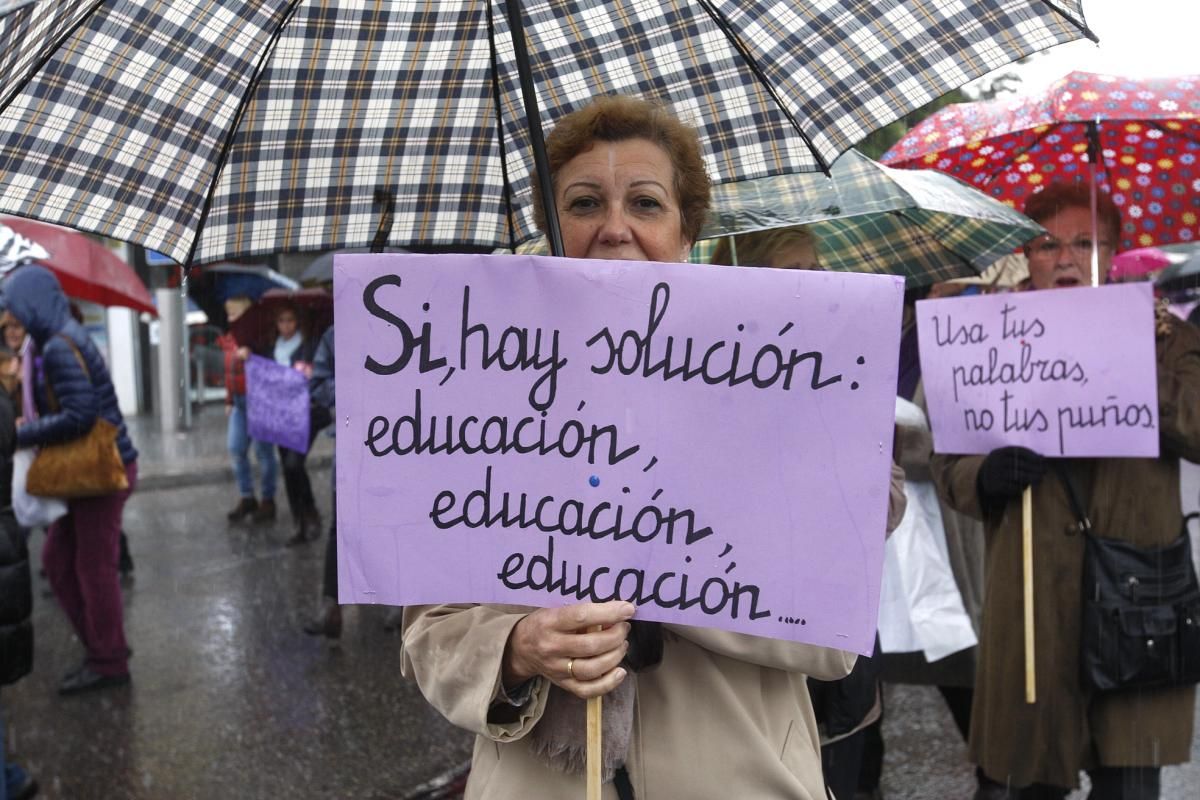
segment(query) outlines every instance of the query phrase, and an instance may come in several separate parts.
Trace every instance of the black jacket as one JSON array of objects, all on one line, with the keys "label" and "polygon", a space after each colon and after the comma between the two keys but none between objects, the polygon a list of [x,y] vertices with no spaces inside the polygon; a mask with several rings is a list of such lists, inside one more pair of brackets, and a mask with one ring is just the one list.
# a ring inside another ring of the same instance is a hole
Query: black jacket
[{"label": "black jacket", "polygon": [[33,647],[31,574],[26,540],[13,515],[11,505],[11,482],[12,460],[16,439],[14,404],[7,394],[0,389],[0,474],[5,476],[0,483],[0,571],[0,685],[11,684],[31,671],[33,656]]}]

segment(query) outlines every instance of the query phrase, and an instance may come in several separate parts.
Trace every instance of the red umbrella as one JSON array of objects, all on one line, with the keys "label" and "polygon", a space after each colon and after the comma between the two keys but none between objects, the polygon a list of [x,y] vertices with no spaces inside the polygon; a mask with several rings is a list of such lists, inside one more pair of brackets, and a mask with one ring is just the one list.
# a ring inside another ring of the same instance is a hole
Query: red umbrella
[{"label": "red umbrella", "polygon": [[264,344],[270,340],[275,328],[275,317],[280,309],[290,305],[299,310],[301,327],[307,337],[317,339],[333,322],[333,296],[322,288],[296,290],[276,289],[268,290],[240,317],[229,328],[238,343],[253,348]]},{"label": "red umbrella", "polygon": [[[1089,178],[1092,163],[1100,163],[1099,185],[1120,209],[1123,220],[1119,250],[1200,239],[1200,75],[1155,79],[1134,79],[1074,71],[1037,96],[948,106],[913,128],[880,159],[891,166],[930,168],[949,173],[1020,210],[1031,196],[1049,183]],[[1091,157],[1098,149],[1103,160]]]},{"label": "red umbrella", "polygon": [[0,272],[25,263],[38,263],[53,271],[67,296],[107,306],[120,306],[157,315],[149,292],[132,268],[108,249],[85,235],[73,230],[21,218],[3,217],[0,221]]}]

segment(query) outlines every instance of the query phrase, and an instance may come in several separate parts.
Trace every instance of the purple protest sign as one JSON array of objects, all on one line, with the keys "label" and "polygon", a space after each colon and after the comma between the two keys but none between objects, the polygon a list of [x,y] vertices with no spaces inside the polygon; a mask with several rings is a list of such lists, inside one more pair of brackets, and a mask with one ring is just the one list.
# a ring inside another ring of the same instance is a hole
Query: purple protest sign
[{"label": "purple protest sign", "polygon": [[1152,285],[1140,283],[1093,288],[1062,289],[923,301],[917,304],[921,367],[937,453],[980,454],[1005,445],[1021,445],[1048,456],[1087,457],[1157,457],[1159,453],[1157,384]]},{"label": "purple protest sign", "polygon": [[618,597],[636,602],[640,618],[713,627],[870,653],[875,636],[890,469],[902,280],[889,276],[504,256],[359,255],[335,259],[339,590],[342,603],[499,602],[547,606]]},{"label": "purple protest sign", "polygon": [[300,452],[307,452],[309,444],[309,397],[306,377],[296,369],[283,366],[270,359],[252,355],[245,363],[248,434],[253,439],[267,442]]}]

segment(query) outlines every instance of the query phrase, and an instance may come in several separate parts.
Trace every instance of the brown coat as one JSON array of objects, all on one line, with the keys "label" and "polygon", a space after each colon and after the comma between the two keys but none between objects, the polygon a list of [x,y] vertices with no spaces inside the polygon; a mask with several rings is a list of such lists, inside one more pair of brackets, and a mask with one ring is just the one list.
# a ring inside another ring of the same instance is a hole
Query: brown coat
[{"label": "brown coat", "polygon": [[[816,726],[805,683],[806,674],[830,681],[848,674],[856,657],[840,651],[703,628],[665,624],[663,662],[655,669],[638,675],[636,708],[627,767],[638,800],[736,797],[817,800],[825,797]],[[516,606],[438,605],[406,608],[404,674],[415,679],[426,698],[451,722],[477,734],[466,800],[553,800],[585,796],[584,776],[554,771],[532,752],[524,739],[542,716],[551,684],[536,677],[534,695],[515,723],[489,723],[488,711],[500,692],[501,661],[510,631],[531,608]],[[604,785],[604,800],[616,800],[612,783]]]},{"label": "brown coat", "polygon": [[[1076,787],[1080,770],[1100,766],[1154,766],[1188,761],[1193,729],[1194,690],[1190,688],[1092,694],[1081,685],[1079,662],[1083,539],[1070,531],[1074,519],[1062,483],[1050,472],[1033,493],[1036,704],[1025,704],[1020,499],[986,518],[986,589],[969,753],[990,778],[1019,787],[1037,783]],[[1088,513],[1098,534],[1147,546],[1165,544],[1180,535],[1179,457],[1200,461],[1200,332],[1191,325],[1160,316],[1157,354],[1162,455],[1157,459],[1093,459]],[[933,470],[941,492],[952,506],[973,516],[982,517],[975,484],[983,456],[938,456],[933,459]]]}]

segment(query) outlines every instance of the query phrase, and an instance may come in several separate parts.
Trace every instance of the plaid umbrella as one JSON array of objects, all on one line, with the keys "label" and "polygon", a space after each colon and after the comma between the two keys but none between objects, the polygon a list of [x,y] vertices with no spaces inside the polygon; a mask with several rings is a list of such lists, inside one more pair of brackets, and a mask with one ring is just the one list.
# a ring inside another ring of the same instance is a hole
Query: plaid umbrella
[{"label": "plaid umbrella", "polygon": [[966,181],[1008,204],[1021,209],[1029,197],[1051,183],[1087,179],[1092,163],[1100,163],[1099,188],[1110,193],[1123,218],[1120,250],[1200,239],[1200,87],[1200,75],[1155,79],[1134,79],[1073,71],[1043,93],[1028,97],[948,106],[913,128],[880,159],[894,166],[938,169]]},{"label": "plaid umbrella", "polygon": [[818,240],[822,265],[831,270],[903,274],[910,287],[978,274],[1014,248],[1044,232],[1040,226],[1001,203],[951,177],[937,173],[890,169],[851,149],[834,164],[828,179],[818,174],[777,176],[719,186],[714,190],[714,212],[701,238],[804,224]]},{"label": "plaid umbrella", "polygon": [[506,12],[525,22],[536,121],[550,123],[601,93],[637,94],[657,99],[700,129],[707,164],[717,183],[818,169],[873,130],[984,72],[1086,33],[1079,0],[830,0],[819,4],[740,0],[627,0],[527,1],[522,8],[494,2],[301,2],[297,0],[43,0],[0,17],[0,209],[130,240],[186,263],[276,252],[374,246],[459,245],[510,247],[533,236],[529,179],[532,122],[522,111],[518,58]]}]

